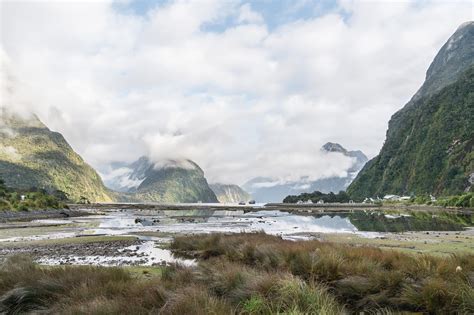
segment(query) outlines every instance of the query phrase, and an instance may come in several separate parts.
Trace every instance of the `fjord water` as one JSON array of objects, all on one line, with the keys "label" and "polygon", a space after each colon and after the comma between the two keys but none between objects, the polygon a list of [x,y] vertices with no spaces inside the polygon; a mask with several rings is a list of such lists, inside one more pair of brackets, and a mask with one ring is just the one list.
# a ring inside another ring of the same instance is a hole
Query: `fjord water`
[{"label": "fjord water", "polygon": [[[109,209],[98,215],[50,220],[37,220],[29,223],[31,232],[14,235],[0,235],[0,244],[20,242],[47,241],[62,239],[67,242],[72,239],[92,237],[129,236],[140,239],[131,246],[124,246],[117,248],[114,254],[103,254],[99,251],[78,255],[73,252],[44,256],[37,260],[44,264],[59,264],[140,265],[152,265],[158,263],[180,263],[192,266],[194,261],[175,258],[165,246],[170,242],[173,236],[214,233],[264,232],[268,234],[277,235],[289,240],[319,239],[322,234],[332,234],[336,233],[357,235],[359,237],[378,238],[387,232],[400,232],[414,230],[461,230],[467,225],[472,225],[471,215],[451,215],[447,217],[441,215],[405,213],[389,214],[372,211],[349,211],[336,214],[324,213],[297,213],[259,208],[251,210],[220,210],[200,208],[193,210],[163,210]],[[134,255],[123,255],[133,250]]]},{"label": "fjord water", "polygon": [[32,235],[10,238],[0,238],[0,241],[52,239],[87,235],[125,235],[158,234],[166,236],[185,234],[214,233],[264,232],[268,234],[279,235],[285,238],[311,238],[317,233],[354,233],[364,236],[374,236],[378,234],[366,232],[397,232],[430,230],[435,231],[450,231],[461,230],[472,223],[472,215],[463,213],[457,214],[440,213],[436,214],[426,213],[387,213],[366,210],[341,212],[337,214],[331,213],[301,213],[276,210],[265,210],[261,208],[254,211],[201,209],[189,210],[109,210],[99,215],[48,220],[36,220],[31,222],[31,226],[40,225],[54,225],[61,226],[60,231],[39,230],[37,235]]}]

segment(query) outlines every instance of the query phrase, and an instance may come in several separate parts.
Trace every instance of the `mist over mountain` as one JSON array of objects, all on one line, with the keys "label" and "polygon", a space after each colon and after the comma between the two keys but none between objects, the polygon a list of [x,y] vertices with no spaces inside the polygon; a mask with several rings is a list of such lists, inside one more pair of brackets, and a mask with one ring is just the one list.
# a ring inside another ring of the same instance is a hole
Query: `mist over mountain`
[{"label": "mist over mountain", "polygon": [[143,156],[136,161],[130,164],[122,163],[115,163],[116,168],[106,177],[106,184],[112,189],[121,192],[117,198],[123,201],[176,203],[209,202],[219,202],[216,196],[209,186],[202,170],[196,163],[190,160],[169,160],[159,163],[151,161],[148,157]]},{"label": "mist over mountain", "polygon": [[[35,113],[51,129],[61,132],[76,151],[91,165],[101,171],[113,161],[130,161],[142,155],[172,159],[185,158],[198,161],[210,182],[241,183],[258,176],[285,178],[294,175],[294,181],[305,175],[316,178],[340,175],[348,168],[325,164],[315,152],[329,139],[334,139],[348,147],[360,149],[371,157],[380,151],[389,118],[418,88],[430,61],[456,26],[472,17],[472,4],[467,1],[335,1],[316,10],[314,1],[204,1],[159,1],[2,1],[2,46],[0,50],[0,67],[9,66],[8,76],[14,76],[21,85],[9,105],[14,108],[24,107]],[[116,6],[133,6],[134,3],[147,3],[139,14],[118,10]],[[269,15],[262,11],[262,7],[271,7]],[[300,14],[295,14],[295,7],[299,7]]]},{"label": "mist over mountain", "polygon": [[214,183],[209,185],[210,187],[216,195],[220,203],[238,203],[242,201],[246,202],[250,201],[252,197],[247,192],[237,185],[233,184],[228,184]]},{"label": "mist over mountain", "polygon": [[71,147],[60,133],[52,131],[34,115],[21,116],[0,106],[0,178],[4,180],[9,187],[21,189],[40,188],[48,190],[60,190],[66,193],[71,200],[78,201],[84,198],[92,202],[108,202],[113,200],[112,194],[105,188],[100,177],[93,168],[88,165]]},{"label": "mist over mountain", "polygon": [[449,195],[471,190],[474,182],[474,93],[474,22],[467,22],[460,26],[442,47],[428,69],[425,81],[413,98],[400,110],[394,114],[390,120],[385,142],[378,156],[368,162],[348,189],[348,193],[359,199],[370,196],[389,194],[424,194]]},{"label": "mist over mountain", "polygon": [[306,192],[320,191],[324,193],[334,192],[336,193],[347,188],[360,170],[368,160],[365,154],[361,150],[353,151],[347,151],[344,147],[337,143],[328,142],[321,147],[321,152],[327,154],[325,158],[329,159],[340,156],[350,157],[352,162],[346,171],[346,175],[342,176],[334,176],[318,179],[314,179],[307,177],[302,177],[298,180],[290,180],[290,181],[269,177],[256,177],[246,182],[242,187],[252,195],[257,202],[281,202],[287,195],[295,195]]}]

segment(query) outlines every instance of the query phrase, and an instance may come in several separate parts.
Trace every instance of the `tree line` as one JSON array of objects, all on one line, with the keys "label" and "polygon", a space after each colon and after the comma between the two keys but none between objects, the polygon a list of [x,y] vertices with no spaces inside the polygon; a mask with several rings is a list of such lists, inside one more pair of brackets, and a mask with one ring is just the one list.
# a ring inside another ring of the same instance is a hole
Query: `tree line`
[{"label": "tree line", "polygon": [[25,211],[39,209],[62,209],[67,208],[66,202],[69,200],[67,194],[61,191],[57,190],[50,192],[43,189],[36,188],[34,187],[27,190],[15,189],[6,186],[4,181],[0,178],[0,210]]},{"label": "tree line", "polygon": [[285,203],[296,203],[300,201],[306,202],[310,199],[312,203],[316,203],[322,201],[325,203],[346,203],[351,200],[350,196],[344,191],[340,191],[339,193],[335,194],[332,192],[326,194],[319,191],[315,191],[311,193],[303,193],[299,195],[290,195],[286,197],[283,201]]}]

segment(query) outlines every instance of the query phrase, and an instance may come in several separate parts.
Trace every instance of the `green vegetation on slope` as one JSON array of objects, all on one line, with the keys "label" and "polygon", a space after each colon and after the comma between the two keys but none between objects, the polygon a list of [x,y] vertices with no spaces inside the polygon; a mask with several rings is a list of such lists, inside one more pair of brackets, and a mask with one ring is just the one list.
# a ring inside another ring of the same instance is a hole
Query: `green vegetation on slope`
[{"label": "green vegetation on slope", "polygon": [[252,197],[245,191],[241,187],[237,186],[239,185],[214,183],[209,186],[215,194],[217,198],[220,203],[237,203],[242,201],[246,202],[251,200]]},{"label": "green vegetation on slope", "polygon": [[447,197],[438,199],[435,203],[437,205],[447,207],[457,207],[474,208],[474,193],[466,193],[460,195]]},{"label": "green vegetation on slope", "polygon": [[25,191],[8,189],[0,178],[0,210],[21,211],[40,209],[42,210],[47,209],[63,209],[67,207],[65,203],[67,200],[66,196],[61,191],[54,192],[54,194],[50,194],[43,190]]},{"label": "green vegetation on slope", "polygon": [[168,165],[159,167],[146,157],[142,157],[130,166],[134,171],[130,178],[133,180],[142,180],[141,184],[135,189],[131,190],[127,193],[121,194],[118,198],[125,201],[175,203],[177,202],[186,203],[204,202],[217,203],[218,201],[216,196],[209,186],[202,170],[197,164],[189,160],[179,161],[168,161]]},{"label": "green vegetation on slope", "polygon": [[360,200],[366,197],[382,196],[386,194],[411,195],[431,194],[440,195],[456,195],[472,188],[474,176],[474,154],[473,150],[474,138],[474,70],[474,21],[461,25],[440,50],[428,69],[425,82],[415,95],[401,110],[394,114],[390,120],[385,142],[378,156],[367,163],[347,190],[352,197]]},{"label": "green vegetation on slope", "polygon": [[134,198],[147,201],[166,202],[172,203],[175,202],[195,202],[199,201],[206,202],[218,202],[216,196],[209,187],[206,180],[203,175],[199,170],[192,170],[177,168],[166,168],[155,173],[152,177],[148,177],[137,190],[134,194]]},{"label": "green vegetation on slope", "polygon": [[350,195],[358,199],[366,197],[389,194],[413,194],[418,195],[430,193],[438,195],[452,195],[461,193],[470,186],[469,177],[474,171],[474,119],[474,68],[470,68],[457,82],[446,87],[433,96],[422,97],[409,107],[405,108],[394,115],[390,121],[386,141],[379,155],[367,164],[347,190]]},{"label": "green vegetation on slope", "polygon": [[3,127],[0,131],[0,177],[4,179],[8,186],[17,189],[29,190],[32,186],[49,191],[61,190],[65,192],[70,200],[77,201],[86,199],[92,202],[106,202],[112,200],[99,175],[73,150],[60,133],[51,131],[35,117],[26,119],[10,114],[3,110],[0,117]]}]

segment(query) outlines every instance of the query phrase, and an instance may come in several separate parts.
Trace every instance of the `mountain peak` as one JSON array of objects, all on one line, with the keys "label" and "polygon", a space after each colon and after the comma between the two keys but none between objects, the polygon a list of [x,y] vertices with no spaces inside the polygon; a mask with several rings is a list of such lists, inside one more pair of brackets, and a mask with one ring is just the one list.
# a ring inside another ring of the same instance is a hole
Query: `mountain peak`
[{"label": "mountain peak", "polygon": [[196,163],[188,159],[184,159],[155,161],[146,156],[142,156],[133,163],[120,165],[120,169],[113,170],[111,173],[115,175],[109,178],[107,184],[112,188],[122,192],[118,197],[119,200],[124,201],[143,202],[141,201],[158,202],[217,202],[217,198],[210,188],[202,170]]},{"label": "mountain peak", "polygon": [[327,142],[327,143],[323,145],[321,149],[324,151],[331,152],[338,152],[346,154],[347,152],[347,150],[341,145],[337,143],[329,142]]},{"label": "mountain peak", "polygon": [[472,27],[474,25],[474,21],[467,21],[463,23],[457,28],[456,32],[457,31],[458,31],[464,28],[468,27]]},{"label": "mountain peak", "polygon": [[113,197],[109,194],[97,172],[85,162],[72,148],[60,133],[51,131],[47,126],[42,123],[36,115],[23,115],[0,108],[0,178],[4,180],[8,186],[18,189],[30,189],[34,187],[52,191],[60,190],[66,193],[72,201],[78,201],[84,198],[90,201],[111,202]]},{"label": "mountain peak", "polygon": [[460,74],[462,73],[474,63],[474,22],[471,21],[461,24],[458,28],[441,48],[426,72],[426,79],[423,85],[414,96],[412,102],[425,95],[430,95],[440,90],[444,87],[456,81]]}]

